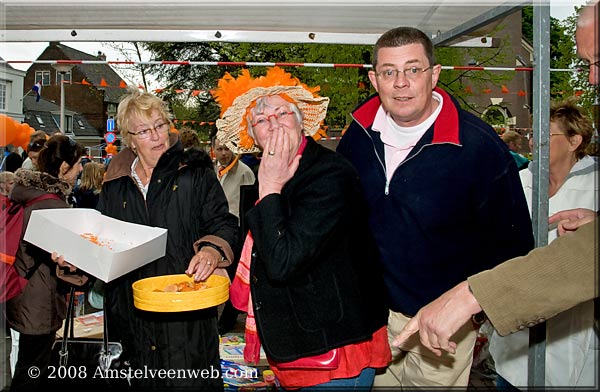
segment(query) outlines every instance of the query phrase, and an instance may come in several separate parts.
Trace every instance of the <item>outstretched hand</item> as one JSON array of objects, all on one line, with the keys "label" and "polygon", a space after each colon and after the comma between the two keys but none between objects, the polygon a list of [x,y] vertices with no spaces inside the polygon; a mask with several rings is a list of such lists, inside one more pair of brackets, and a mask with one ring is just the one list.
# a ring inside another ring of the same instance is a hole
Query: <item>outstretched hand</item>
[{"label": "outstretched hand", "polygon": [[468,283],[465,281],[451,289],[429,304],[424,307],[407,323],[402,331],[394,339],[391,345],[398,347],[405,343],[407,339],[415,333],[419,332],[421,344],[438,356],[442,356],[442,350],[454,354],[457,346],[455,342],[450,341],[453,335],[466,323],[471,321],[472,315],[480,312],[481,308],[468,288]]},{"label": "outstretched hand", "polygon": [[577,230],[579,227],[592,221],[597,217],[597,213],[593,210],[581,208],[565,210],[556,213],[549,217],[549,224],[558,223],[557,227],[559,236]]},{"label": "outstretched hand", "polygon": [[77,268],[71,264],[65,261],[63,256],[58,254],[57,252],[52,252],[51,254],[51,258],[53,262],[57,263],[60,267],[69,269],[69,272],[74,272],[78,269]]}]

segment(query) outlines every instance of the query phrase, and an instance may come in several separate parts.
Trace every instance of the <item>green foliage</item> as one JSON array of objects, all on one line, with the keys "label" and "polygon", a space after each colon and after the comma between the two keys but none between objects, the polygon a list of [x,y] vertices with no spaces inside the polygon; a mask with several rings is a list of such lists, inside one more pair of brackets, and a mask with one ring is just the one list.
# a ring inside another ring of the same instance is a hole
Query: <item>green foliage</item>
[{"label": "green foliage", "polygon": [[[594,96],[594,89],[590,87],[587,81],[587,73],[581,72],[575,72],[559,71],[557,70],[575,69],[581,66],[582,62],[576,55],[575,35],[577,16],[583,7],[574,7],[574,14],[561,21],[551,17],[550,22],[550,68],[555,70],[550,72],[550,94],[552,100],[559,100],[568,99],[574,96],[578,96],[578,104],[590,114]],[[522,35],[533,44],[533,7],[529,6],[522,9]]]},{"label": "green foliage", "polygon": [[[151,60],[177,60],[200,61],[339,64],[370,64],[372,46],[324,44],[295,44],[178,42],[174,43],[140,43],[151,55]],[[160,95],[169,102],[178,118],[200,122],[214,122],[219,117],[220,109],[209,92],[215,88],[219,79],[228,71],[236,77],[242,66],[170,66],[158,65],[148,67],[147,72],[153,75],[164,89]],[[287,71],[309,86],[321,86],[320,94],[331,98],[325,125],[332,129],[342,128],[351,121],[350,112],[374,91],[368,78],[368,69],[357,67],[309,67],[286,67]],[[515,76],[513,72],[500,72],[453,70],[443,70],[438,84],[457,98],[465,108],[481,115],[485,108],[473,106],[471,95],[486,88],[497,88]],[[491,34],[500,40],[501,48],[436,48],[437,62],[444,65],[458,65],[474,63],[480,66],[514,67],[514,52],[510,45],[510,31],[504,31],[501,25]],[[575,68],[581,62],[576,58],[574,46],[575,15],[562,22],[551,18],[551,68]],[[554,98],[571,97],[579,90],[585,91],[580,101],[584,107],[589,109],[593,96],[583,73],[551,72],[551,90]],[[524,7],[522,13],[522,27],[524,38],[533,41],[533,7]],[[217,130],[213,125],[195,125],[206,139]],[[249,66],[252,76],[263,75],[267,70],[262,66]],[[186,91],[203,90],[198,96],[177,93],[178,88]]]},{"label": "green foliage", "polygon": [[[485,88],[500,87],[514,76],[514,74],[505,72],[479,71],[446,69],[441,72],[438,85],[450,93],[461,102],[461,106],[474,113],[481,115],[485,108],[477,107],[468,99],[476,92]],[[513,49],[509,46],[510,40],[505,36],[499,36],[500,48],[469,48],[437,47],[435,51],[437,63],[444,65],[454,65],[471,64],[482,67],[505,66],[514,66],[507,63],[508,59],[514,58]],[[502,30],[502,26],[498,26],[494,34],[498,35]],[[471,88],[471,92],[467,91],[467,87]]]},{"label": "green foliage", "polygon": [[[153,60],[161,60],[174,59],[192,61],[257,62],[354,64],[362,64],[365,58],[369,59],[371,47],[348,45],[282,44],[218,43],[145,43],[144,48],[152,53]],[[331,99],[325,124],[331,128],[343,128],[349,121],[351,112],[358,103],[366,98],[371,92],[366,69],[356,68],[286,67],[286,70],[309,86],[321,86],[320,94]],[[217,67],[213,66],[152,66],[149,71],[165,86],[162,97],[173,104],[179,99],[175,89],[201,89],[209,91],[215,88],[218,80],[228,71],[236,77],[242,66]],[[195,97],[185,97],[185,102],[197,108],[196,114],[192,119],[214,122],[219,117],[220,109],[208,92]],[[264,67],[249,67],[253,76],[263,75],[266,71]]]},{"label": "green foliage", "polygon": [[506,119],[503,112],[502,113],[502,108],[495,106],[490,106],[481,117],[485,122],[493,126],[499,126],[506,125]]}]

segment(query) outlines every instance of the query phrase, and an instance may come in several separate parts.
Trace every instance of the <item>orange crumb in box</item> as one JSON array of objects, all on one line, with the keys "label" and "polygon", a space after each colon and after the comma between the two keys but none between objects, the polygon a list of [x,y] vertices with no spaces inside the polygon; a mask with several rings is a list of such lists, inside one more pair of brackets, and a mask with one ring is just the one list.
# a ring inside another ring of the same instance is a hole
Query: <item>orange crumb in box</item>
[{"label": "orange crumb in box", "polygon": [[107,241],[100,241],[97,235],[96,235],[92,233],[83,233],[79,235],[85,239],[99,246],[104,246],[108,248],[109,249],[113,249]]}]

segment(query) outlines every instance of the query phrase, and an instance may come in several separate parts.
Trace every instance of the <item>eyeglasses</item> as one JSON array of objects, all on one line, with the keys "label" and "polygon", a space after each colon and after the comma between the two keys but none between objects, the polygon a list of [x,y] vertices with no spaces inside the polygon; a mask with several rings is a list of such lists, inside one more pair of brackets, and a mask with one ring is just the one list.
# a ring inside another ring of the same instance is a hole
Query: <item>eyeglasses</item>
[{"label": "eyeglasses", "polygon": [[549,136],[567,136],[566,134],[562,133],[550,133]]},{"label": "eyeglasses", "polygon": [[426,68],[418,67],[413,66],[402,70],[392,69],[385,69],[375,74],[377,77],[386,82],[390,82],[396,80],[399,74],[402,73],[406,79],[411,80],[415,80],[423,73],[427,71],[433,67],[431,66]]},{"label": "eyeglasses", "polygon": [[147,128],[148,129],[143,129],[137,132],[129,132],[129,134],[136,136],[140,139],[144,139],[149,137],[154,130],[158,134],[166,133],[170,129],[169,124],[168,122],[164,122],[162,123],[157,124],[153,127]]},{"label": "eyeglasses", "polygon": [[28,144],[28,151],[31,151],[36,152],[42,149],[45,143],[46,142],[32,142]]},{"label": "eyeglasses", "polygon": [[581,70],[586,72],[590,72],[591,67],[596,67],[600,68],[600,60],[599,60],[592,63],[586,63],[582,64],[580,68]]},{"label": "eyeglasses", "polygon": [[260,115],[255,118],[255,122],[251,124],[253,128],[266,128],[270,124],[271,118],[275,118],[279,121],[283,121],[289,116],[294,114],[294,112],[282,110],[270,115]]}]

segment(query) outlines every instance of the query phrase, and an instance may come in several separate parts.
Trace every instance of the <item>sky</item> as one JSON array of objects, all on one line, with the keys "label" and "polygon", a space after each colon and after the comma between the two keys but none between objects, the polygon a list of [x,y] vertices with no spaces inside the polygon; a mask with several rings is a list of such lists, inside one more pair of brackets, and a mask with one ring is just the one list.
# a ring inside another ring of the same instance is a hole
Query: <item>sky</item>
[{"label": "sky", "polygon": [[[0,42],[0,57],[7,61],[14,60],[21,60],[34,61],[48,45],[48,42],[23,43],[10,43]],[[124,56],[115,51],[104,43],[98,42],[63,42],[68,46],[90,54],[96,55],[99,50],[106,54],[106,59],[112,61],[125,60]],[[574,13],[574,7],[583,5],[587,0],[551,0],[551,16],[557,19],[562,20]],[[25,71],[32,65],[30,64],[11,64],[11,67]],[[126,80],[134,84],[141,84],[140,80]],[[157,88],[160,86],[152,86],[152,82],[150,88]]]}]

